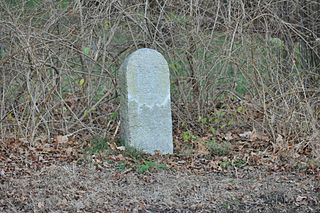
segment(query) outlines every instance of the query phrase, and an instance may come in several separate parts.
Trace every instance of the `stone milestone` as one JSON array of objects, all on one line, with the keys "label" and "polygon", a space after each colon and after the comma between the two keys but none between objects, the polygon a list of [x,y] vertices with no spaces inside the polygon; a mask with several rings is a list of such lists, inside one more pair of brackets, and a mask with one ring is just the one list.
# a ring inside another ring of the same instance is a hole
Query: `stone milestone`
[{"label": "stone milestone", "polygon": [[160,53],[152,49],[144,48],[136,51],[129,55],[122,65],[119,72],[120,82],[120,101],[121,137],[127,145],[153,155],[157,150],[162,154],[168,154],[173,153],[172,122],[171,112],[170,89],[169,70],[168,65],[165,59]]}]

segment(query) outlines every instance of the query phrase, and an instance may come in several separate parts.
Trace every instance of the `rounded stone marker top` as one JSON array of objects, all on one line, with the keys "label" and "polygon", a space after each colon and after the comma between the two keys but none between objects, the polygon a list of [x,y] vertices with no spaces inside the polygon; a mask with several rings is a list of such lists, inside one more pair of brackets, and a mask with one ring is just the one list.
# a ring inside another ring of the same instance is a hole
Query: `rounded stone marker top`
[{"label": "rounded stone marker top", "polygon": [[168,65],[165,59],[162,54],[155,50],[147,48],[143,48],[131,53],[125,61],[124,64],[126,67],[125,71],[126,71],[127,78],[128,96],[129,100],[134,101],[142,105],[152,107],[156,105],[163,105],[170,102],[170,89],[169,70]]}]

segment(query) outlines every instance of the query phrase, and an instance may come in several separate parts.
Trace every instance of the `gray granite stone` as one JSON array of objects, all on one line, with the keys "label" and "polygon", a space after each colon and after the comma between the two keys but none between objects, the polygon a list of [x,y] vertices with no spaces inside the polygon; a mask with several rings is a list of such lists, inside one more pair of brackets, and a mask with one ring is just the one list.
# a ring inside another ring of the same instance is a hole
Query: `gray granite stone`
[{"label": "gray granite stone", "polygon": [[171,112],[170,89],[169,70],[168,65],[165,59],[159,52],[148,48],[144,48],[136,51],[129,55],[122,65],[119,73],[120,99],[121,137],[127,145],[143,151],[147,153],[153,154],[158,151],[163,154],[173,153],[172,123]]}]

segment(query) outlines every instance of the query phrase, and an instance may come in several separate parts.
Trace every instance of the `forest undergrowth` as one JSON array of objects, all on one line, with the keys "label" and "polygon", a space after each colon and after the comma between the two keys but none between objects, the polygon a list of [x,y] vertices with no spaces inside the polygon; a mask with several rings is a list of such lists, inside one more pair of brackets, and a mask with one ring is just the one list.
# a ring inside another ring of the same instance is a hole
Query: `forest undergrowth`
[{"label": "forest undergrowth", "polygon": [[[62,0],[58,1],[38,0],[12,1],[0,0],[0,64],[1,68],[0,85],[0,156],[2,173],[9,173],[21,168],[15,163],[31,167],[57,161],[83,161],[90,150],[95,162],[101,165],[107,159],[120,162],[117,166],[140,171],[156,168],[158,164],[173,165],[185,158],[191,169],[200,158],[205,162],[211,162],[206,169],[217,170],[247,166],[264,166],[276,170],[302,170],[316,174],[319,170],[320,146],[319,43],[320,30],[317,12],[320,4],[310,0],[303,4],[290,2],[264,1],[206,1],[98,1]],[[126,156],[127,151],[119,141],[119,129],[118,70],[125,57],[133,51],[143,47],[156,49],[167,58],[170,69],[175,154],[159,163],[151,156],[138,160],[131,156]]]}]

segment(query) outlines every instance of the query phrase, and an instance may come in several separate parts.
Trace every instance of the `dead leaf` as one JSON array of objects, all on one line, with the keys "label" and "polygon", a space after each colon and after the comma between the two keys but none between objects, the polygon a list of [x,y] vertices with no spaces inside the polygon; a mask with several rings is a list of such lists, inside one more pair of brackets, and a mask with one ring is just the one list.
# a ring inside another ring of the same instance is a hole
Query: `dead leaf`
[{"label": "dead leaf", "polygon": [[5,174],[5,172],[2,168],[0,171],[0,177],[4,176]]},{"label": "dead leaf", "polygon": [[200,142],[197,142],[197,153],[200,154],[206,155],[210,153],[209,152],[207,147],[202,141],[198,141]]},{"label": "dead leaf", "polygon": [[305,196],[299,196],[296,198],[296,202],[300,202],[308,198]]},{"label": "dead leaf", "polygon": [[41,154],[38,158],[38,159],[40,162],[44,160],[44,159],[42,155]]},{"label": "dead leaf", "polygon": [[67,206],[68,204],[68,200],[65,198],[64,198],[58,202],[58,206]]},{"label": "dead leaf", "polygon": [[113,143],[108,143],[110,148],[112,148],[110,149],[114,151],[117,150],[117,146],[116,143],[112,142]]},{"label": "dead leaf", "polygon": [[284,140],[282,135],[278,134],[277,139],[276,137],[276,142],[279,143],[283,143]]},{"label": "dead leaf", "polygon": [[125,159],[123,155],[121,154],[120,154],[116,156],[112,155],[108,157],[108,160],[117,161],[125,161]]},{"label": "dead leaf", "polygon": [[44,208],[44,203],[42,202],[38,202],[37,206],[39,206],[37,207],[41,209]]},{"label": "dead leaf", "polygon": [[125,151],[125,146],[120,146],[115,148],[118,150],[121,151]]},{"label": "dead leaf", "polygon": [[67,143],[68,141],[68,136],[67,135],[63,136],[62,135],[58,135],[57,137],[56,135],[56,142],[59,144]]},{"label": "dead leaf", "polygon": [[73,152],[73,148],[72,147],[68,147],[66,150],[66,153],[69,157]]},{"label": "dead leaf", "polygon": [[249,139],[251,137],[252,133],[251,131],[247,131],[241,134],[239,134],[240,137],[245,139]]},{"label": "dead leaf", "polygon": [[233,140],[233,137],[231,132],[229,132],[225,135],[224,139],[225,137],[225,140],[229,141]]},{"label": "dead leaf", "polygon": [[265,134],[261,132],[259,132],[254,129],[253,129],[252,133],[250,137],[250,141],[254,142],[255,141],[259,141],[257,140],[262,141],[269,141],[269,137]]},{"label": "dead leaf", "polygon": [[269,137],[265,134],[261,132],[259,132],[255,129],[251,130],[253,131],[247,131],[241,134],[239,134],[240,137],[251,141],[253,142],[258,140],[261,141],[269,141]]}]

